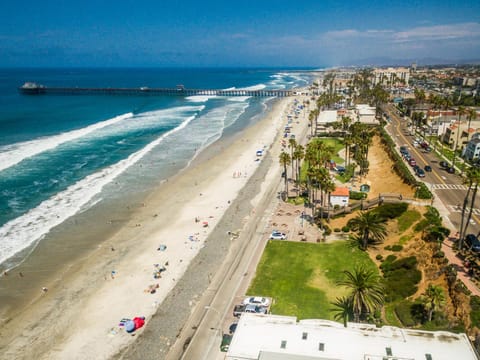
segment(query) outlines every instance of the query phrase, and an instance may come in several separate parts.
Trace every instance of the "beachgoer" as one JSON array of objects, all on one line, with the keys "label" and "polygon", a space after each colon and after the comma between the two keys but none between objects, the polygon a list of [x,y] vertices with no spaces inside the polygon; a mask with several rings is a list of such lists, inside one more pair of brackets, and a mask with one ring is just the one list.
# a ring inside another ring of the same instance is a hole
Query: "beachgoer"
[{"label": "beachgoer", "polygon": [[22,272],[19,272],[19,276],[22,277],[24,276]]},{"label": "beachgoer", "polygon": [[46,287],[42,287],[42,291],[45,292],[49,291],[48,290],[48,288]]}]

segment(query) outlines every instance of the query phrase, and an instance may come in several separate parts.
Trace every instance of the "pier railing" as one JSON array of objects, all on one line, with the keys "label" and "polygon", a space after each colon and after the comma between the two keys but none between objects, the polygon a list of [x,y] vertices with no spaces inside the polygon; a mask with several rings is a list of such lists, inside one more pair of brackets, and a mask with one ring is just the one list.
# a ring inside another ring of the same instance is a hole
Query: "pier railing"
[{"label": "pier railing", "polygon": [[294,90],[268,90],[264,89],[260,90],[230,89],[226,90],[218,89],[190,89],[182,87],[172,88],[150,88],[146,87],[136,88],[91,88],[69,87],[48,87],[34,83],[27,83],[18,89],[21,93],[30,95],[39,94],[56,94],[79,95],[98,95],[102,94],[109,95],[153,95],[176,96],[194,96],[198,95],[211,96],[225,96],[230,97],[237,96],[260,97],[285,97],[294,95]]}]

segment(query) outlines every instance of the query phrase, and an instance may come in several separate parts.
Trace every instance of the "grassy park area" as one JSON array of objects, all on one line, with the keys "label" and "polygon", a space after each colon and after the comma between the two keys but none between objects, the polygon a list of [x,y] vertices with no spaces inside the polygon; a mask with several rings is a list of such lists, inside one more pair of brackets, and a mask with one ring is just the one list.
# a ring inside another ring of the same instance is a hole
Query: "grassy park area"
[{"label": "grassy park area", "polygon": [[298,319],[318,318],[322,319],[333,319],[333,315],[331,302],[336,298],[347,294],[347,289],[336,285],[336,281],[343,280],[343,270],[353,270],[356,266],[363,265],[370,269],[379,270],[364,251],[359,250],[357,246],[345,241],[338,241],[334,243],[326,244],[306,243],[271,240],[267,245],[257,269],[256,276],[246,294],[251,294],[272,297],[274,301],[271,310],[273,314],[297,316]]}]

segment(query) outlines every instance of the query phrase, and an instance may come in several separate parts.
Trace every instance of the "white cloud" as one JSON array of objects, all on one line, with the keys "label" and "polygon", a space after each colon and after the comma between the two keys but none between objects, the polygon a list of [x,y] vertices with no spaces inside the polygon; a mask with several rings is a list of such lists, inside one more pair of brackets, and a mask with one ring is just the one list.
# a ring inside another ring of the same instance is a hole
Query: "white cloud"
[{"label": "white cloud", "polygon": [[421,41],[430,41],[465,38],[476,37],[480,36],[480,23],[464,23],[462,24],[440,25],[419,27],[404,31],[396,32],[393,36],[393,40],[398,42]]}]

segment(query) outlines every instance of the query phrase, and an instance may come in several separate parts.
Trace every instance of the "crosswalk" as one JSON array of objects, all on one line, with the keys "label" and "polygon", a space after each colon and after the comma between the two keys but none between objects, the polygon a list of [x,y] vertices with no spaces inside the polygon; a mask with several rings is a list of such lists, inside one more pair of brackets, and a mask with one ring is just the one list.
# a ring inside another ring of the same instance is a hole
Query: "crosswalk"
[{"label": "crosswalk", "polygon": [[432,184],[431,187],[432,190],[468,190],[468,187],[464,185],[460,184]]},{"label": "crosswalk", "polygon": [[[461,213],[462,211],[462,206],[454,205],[449,205],[447,206],[450,211],[456,213]],[[480,209],[474,208],[472,212],[474,215],[479,216],[480,216]],[[466,214],[468,214],[470,210],[470,208],[468,207],[466,207]]]}]

